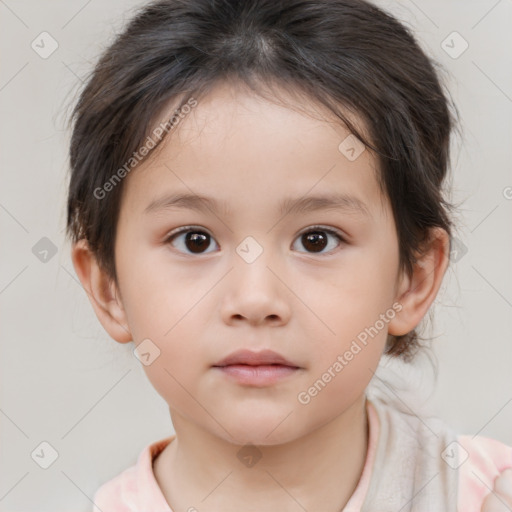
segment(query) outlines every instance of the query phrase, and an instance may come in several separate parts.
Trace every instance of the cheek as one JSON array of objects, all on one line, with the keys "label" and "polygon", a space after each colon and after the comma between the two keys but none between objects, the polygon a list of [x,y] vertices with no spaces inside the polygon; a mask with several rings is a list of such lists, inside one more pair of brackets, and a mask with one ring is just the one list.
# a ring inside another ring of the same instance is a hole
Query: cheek
[{"label": "cheek", "polygon": [[361,329],[377,320],[380,314],[385,312],[391,305],[393,301],[394,277],[393,264],[384,259],[361,254],[359,258],[358,254],[348,262],[344,262],[344,268],[331,268],[328,274],[315,281],[310,282],[308,286],[303,289],[303,296],[307,298],[307,305],[336,332],[347,332],[351,326]]},{"label": "cheek", "polygon": [[181,350],[172,350],[166,345],[160,356],[151,365],[143,366],[144,371],[153,388],[172,409],[178,411],[181,415],[186,416],[191,415],[198,418],[204,416],[204,410],[201,406],[202,400],[198,400],[201,396],[199,384],[201,375],[198,365],[193,364],[193,360],[183,360]]},{"label": "cheek", "polygon": [[395,263],[389,253],[382,251],[362,251],[346,262],[346,267],[342,269],[330,269],[329,278],[324,277],[308,289],[314,291],[306,294],[308,308],[316,314],[309,315],[309,337],[312,341],[315,351],[315,370],[317,374],[334,364],[338,355],[347,354],[348,363],[341,373],[336,373],[338,382],[344,379],[355,384],[360,380],[365,384],[373,375],[368,369],[377,366],[385,346],[389,321],[394,317],[395,312],[392,307],[393,297],[394,273],[388,269],[394,268]]},{"label": "cheek", "polygon": [[345,408],[364,392],[375,372],[384,350],[387,337],[387,324],[378,318],[387,310],[379,307],[379,301],[362,295],[358,297],[348,295],[342,300],[337,300],[334,296],[332,301],[326,302],[326,309],[323,317],[331,332],[324,326],[312,330],[311,338],[315,347],[311,350],[310,369],[310,381],[307,385],[312,387],[310,397],[319,396],[315,400],[316,406],[329,408],[329,404],[336,404],[335,408]]},{"label": "cheek", "polygon": [[122,291],[123,301],[129,325],[135,341],[153,337],[165,339],[171,336],[174,330],[193,310],[200,301],[206,290],[201,291],[211,280],[206,277],[206,281],[198,272],[183,272],[183,268],[171,264],[165,253],[165,248],[154,248],[144,249],[135,247],[125,246],[123,253],[129,257],[120,256],[118,270],[120,281],[123,285]]},{"label": "cheek", "polygon": [[[119,277],[124,286],[122,290],[123,300],[129,327],[136,345],[148,338],[156,347],[155,351],[160,354],[153,365],[144,367],[151,380],[166,381],[166,387],[172,386],[174,381],[165,370],[184,380],[191,371],[200,371],[200,365],[203,361],[197,356],[204,353],[200,346],[209,327],[208,323],[209,315],[201,313],[208,292],[214,282],[214,276],[200,277],[197,273],[189,272],[187,276],[177,268],[170,265],[164,254],[154,254],[162,251],[148,251],[145,255],[141,250],[134,249],[120,268]],[[190,361],[196,361],[195,370]]]}]

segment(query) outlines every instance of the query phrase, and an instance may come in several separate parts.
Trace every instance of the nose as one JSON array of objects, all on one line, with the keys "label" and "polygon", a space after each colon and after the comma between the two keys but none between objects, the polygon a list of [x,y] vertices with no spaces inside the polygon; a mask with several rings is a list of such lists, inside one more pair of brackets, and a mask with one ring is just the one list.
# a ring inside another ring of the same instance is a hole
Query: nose
[{"label": "nose", "polygon": [[291,315],[290,301],[293,295],[287,287],[285,276],[275,269],[269,260],[261,255],[256,261],[249,263],[240,258],[234,261],[234,267],[225,279],[221,309],[222,320],[227,324],[232,325],[245,322],[253,326],[264,324],[279,326],[288,323]]}]

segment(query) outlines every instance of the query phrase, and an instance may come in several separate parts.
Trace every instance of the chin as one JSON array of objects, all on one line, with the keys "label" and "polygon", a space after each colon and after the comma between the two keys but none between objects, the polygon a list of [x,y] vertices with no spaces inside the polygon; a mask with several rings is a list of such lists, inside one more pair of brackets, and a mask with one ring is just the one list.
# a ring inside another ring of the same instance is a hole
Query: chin
[{"label": "chin", "polygon": [[286,414],[282,414],[278,418],[272,415],[271,420],[259,418],[254,419],[245,417],[231,422],[221,422],[231,434],[231,437],[222,429],[217,431],[220,436],[230,443],[242,446],[248,445],[265,446],[273,446],[285,444],[293,441],[300,437],[304,433],[297,430],[297,424],[294,425],[286,419]]}]

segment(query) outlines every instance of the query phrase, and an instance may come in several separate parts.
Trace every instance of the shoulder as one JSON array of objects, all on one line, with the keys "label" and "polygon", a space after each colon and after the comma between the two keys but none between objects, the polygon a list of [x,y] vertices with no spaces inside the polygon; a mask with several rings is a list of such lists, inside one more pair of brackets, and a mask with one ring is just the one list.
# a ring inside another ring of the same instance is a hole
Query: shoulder
[{"label": "shoulder", "polygon": [[[392,404],[374,401],[382,426],[378,457],[375,472],[378,477],[378,492],[376,496],[386,495],[387,489],[394,485],[393,480],[398,474],[404,488],[408,486],[406,494],[417,496],[415,500],[416,510],[457,510],[461,512],[480,512],[485,499],[493,488],[495,478],[504,470],[512,467],[512,447],[495,439],[479,436],[463,435],[454,431],[452,427],[436,416],[429,417],[423,414],[409,414]],[[444,496],[450,496],[439,506],[437,500]],[[424,483],[428,488],[428,493],[420,492]],[[394,477],[388,476],[390,466],[393,467]],[[393,499],[391,491],[389,499]]]},{"label": "shoulder", "polygon": [[445,447],[457,438],[453,430],[440,419],[434,416],[428,416],[423,410],[418,414],[419,406],[416,411],[400,409],[393,401],[374,400],[370,403],[375,407],[379,421],[379,437],[369,490],[366,498],[364,510],[380,510],[384,512],[403,509],[405,504],[410,504],[414,496],[414,512],[431,512],[435,510],[448,510],[452,511],[456,509],[458,480],[456,471],[451,470],[440,456]]},{"label": "shoulder", "polygon": [[135,465],[128,468],[118,475],[105,483],[98,489],[94,495],[93,500],[94,505],[93,512],[132,512],[135,510],[132,506],[136,493],[136,477],[137,467]]},{"label": "shoulder", "polygon": [[495,478],[504,470],[512,467],[512,447],[497,440],[480,436],[460,435],[457,439],[457,447],[459,451],[458,467],[459,473],[459,510],[466,512],[478,512],[485,498],[492,490]]},{"label": "shoulder", "polygon": [[167,505],[161,493],[153,473],[153,463],[156,458],[175,436],[171,436],[148,445],[141,451],[136,464],[126,469],[120,474],[103,484],[95,493],[93,499],[94,507],[92,512],[139,512],[149,505],[162,510],[170,510]]}]

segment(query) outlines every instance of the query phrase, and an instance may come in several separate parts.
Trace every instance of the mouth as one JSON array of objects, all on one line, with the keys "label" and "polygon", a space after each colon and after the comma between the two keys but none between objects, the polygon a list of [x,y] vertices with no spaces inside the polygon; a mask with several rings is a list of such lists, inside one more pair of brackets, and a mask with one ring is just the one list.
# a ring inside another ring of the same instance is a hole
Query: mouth
[{"label": "mouth", "polygon": [[224,375],[242,385],[258,387],[268,386],[297,373],[302,368],[290,361],[278,353],[268,350],[260,352],[255,352],[247,350],[241,350],[230,355],[212,366]]},{"label": "mouth", "polygon": [[216,367],[224,367],[234,365],[259,366],[264,366],[277,365],[295,368],[299,368],[298,365],[290,361],[280,354],[271,350],[264,350],[259,352],[255,352],[250,350],[245,349],[243,350],[239,350],[229,355],[214,365]]}]

